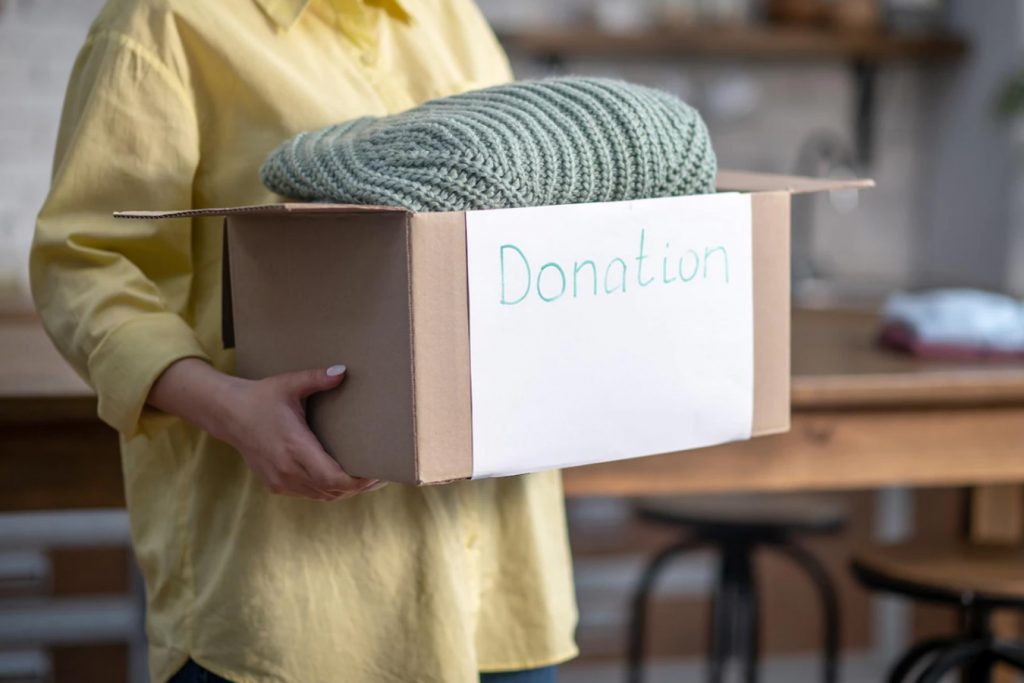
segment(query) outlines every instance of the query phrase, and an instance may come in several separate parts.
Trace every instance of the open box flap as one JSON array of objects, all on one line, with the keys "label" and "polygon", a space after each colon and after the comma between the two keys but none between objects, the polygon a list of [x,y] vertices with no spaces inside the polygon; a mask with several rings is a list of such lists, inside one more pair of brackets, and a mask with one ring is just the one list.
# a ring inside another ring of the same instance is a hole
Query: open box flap
[{"label": "open box flap", "polygon": [[389,206],[321,203],[280,203],[276,204],[252,205],[227,208],[211,208],[165,211],[120,211],[113,214],[115,218],[130,219],[145,219],[150,220],[210,216],[225,216],[239,214],[309,214],[330,213],[337,214],[370,213],[410,213],[405,209]]},{"label": "open box flap", "polygon": [[[113,214],[115,218],[151,220],[211,216],[226,216],[240,214],[322,214],[413,213],[405,209],[393,206],[290,202],[274,204],[253,205],[225,208],[208,208],[162,211],[120,211]],[[743,171],[719,170],[716,182],[718,191],[760,192],[769,191],[783,191],[796,194],[845,189],[858,189],[875,187],[872,179],[845,178],[813,178]]]},{"label": "open box flap", "polygon": [[783,191],[795,194],[847,189],[861,189],[875,187],[875,182],[870,179],[846,178],[814,178],[744,171],[724,170],[718,172],[716,186],[719,191],[760,192],[769,191]]}]

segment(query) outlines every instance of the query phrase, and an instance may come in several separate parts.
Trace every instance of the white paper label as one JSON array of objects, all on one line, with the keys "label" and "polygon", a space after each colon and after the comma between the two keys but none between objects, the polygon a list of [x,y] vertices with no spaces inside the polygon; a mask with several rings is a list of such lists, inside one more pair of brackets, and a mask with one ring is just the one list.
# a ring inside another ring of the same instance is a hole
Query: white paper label
[{"label": "white paper label", "polygon": [[749,194],[722,194],[622,202],[469,212],[466,217],[468,261],[474,478],[500,476],[682,450],[750,438],[753,406],[753,362],[751,204]]}]

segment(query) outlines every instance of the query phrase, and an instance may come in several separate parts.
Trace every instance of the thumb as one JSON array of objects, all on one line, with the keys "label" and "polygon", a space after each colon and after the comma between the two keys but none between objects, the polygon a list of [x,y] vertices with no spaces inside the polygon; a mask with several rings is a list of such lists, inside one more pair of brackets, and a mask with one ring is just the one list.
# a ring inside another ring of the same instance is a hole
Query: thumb
[{"label": "thumb", "polygon": [[339,385],[343,380],[347,370],[346,366],[338,364],[325,368],[320,368],[288,373],[280,377],[287,392],[296,398],[303,399],[313,394],[331,389]]}]

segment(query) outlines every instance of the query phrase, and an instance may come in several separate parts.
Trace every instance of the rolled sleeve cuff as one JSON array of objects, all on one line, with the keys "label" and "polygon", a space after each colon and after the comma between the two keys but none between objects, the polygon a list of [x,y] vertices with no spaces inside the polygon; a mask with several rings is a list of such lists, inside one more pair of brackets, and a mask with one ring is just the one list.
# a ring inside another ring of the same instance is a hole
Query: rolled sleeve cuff
[{"label": "rolled sleeve cuff", "polygon": [[88,368],[91,381],[98,397],[98,414],[101,419],[126,437],[131,437],[141,432],[150,433],[172,419],[169,415],[148,406],[146,401],[153,384],[168,366],[180,359],[194,357],[209,360],[193,331],[180,316],[171,313],[149,313],[126,321],[109,333],[89,357]]}]

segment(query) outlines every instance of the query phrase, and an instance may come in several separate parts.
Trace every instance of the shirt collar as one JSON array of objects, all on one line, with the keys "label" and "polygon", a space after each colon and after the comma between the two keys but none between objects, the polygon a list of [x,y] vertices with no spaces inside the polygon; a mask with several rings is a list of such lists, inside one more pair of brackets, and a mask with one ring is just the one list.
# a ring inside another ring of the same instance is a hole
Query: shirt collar
[{"label": "shirt collar", "polygon": [[[288,29],[297,21],[312,0],[255,0],[256,3],[271,20],[281,29]],[[380,7],[393,17],[405,21],[409,20],[410,16],[403,0],[363,0],[366,4]]]}]

